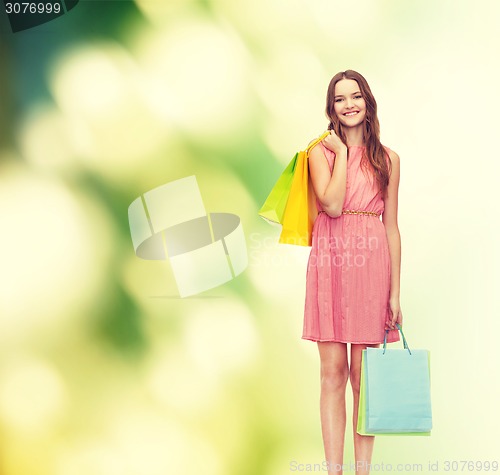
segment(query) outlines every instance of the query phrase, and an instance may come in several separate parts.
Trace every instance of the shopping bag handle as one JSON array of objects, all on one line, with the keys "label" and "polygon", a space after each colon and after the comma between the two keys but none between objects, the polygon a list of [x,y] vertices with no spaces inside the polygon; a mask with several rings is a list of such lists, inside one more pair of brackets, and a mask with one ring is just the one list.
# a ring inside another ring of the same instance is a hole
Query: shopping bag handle
[{"label": "shopping bag handle", "polygon": [[307,146],[306,151],[307,156],[312,148],[313,148],[320,142],[329,135],[330,135],[330,130],[328,130],[325,132],[319,137],[311,142],[309,142],[311,143]]},{"label": "shopping bag handle", "polygon": [[[408,345],[401,326],[397,323],[396,324],[401,334],[403,341],[404,349],[407,349],[410,355],[412,354]],[[385,333],[384,337],[383,354],[385,354],[387,342],[387,337],[389,330],[386,330]]]}]

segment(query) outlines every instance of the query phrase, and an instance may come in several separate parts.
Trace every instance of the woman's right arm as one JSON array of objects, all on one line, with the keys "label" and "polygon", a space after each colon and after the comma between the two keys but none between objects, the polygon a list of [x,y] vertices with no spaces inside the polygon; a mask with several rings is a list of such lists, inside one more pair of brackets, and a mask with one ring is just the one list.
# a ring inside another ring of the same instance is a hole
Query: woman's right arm
[{"label": "woman's right arm", "polygon": [[338,217],[341,215],[346,193],[347,167],[347,149],[345,146],[338,149],[334,161],[333,170],[330,174],[330,168],[321,147],[316,146],[310,151],[309,158],[309,170],[312,184],[316,195],[323,208],[328,215],[332,217]]}]

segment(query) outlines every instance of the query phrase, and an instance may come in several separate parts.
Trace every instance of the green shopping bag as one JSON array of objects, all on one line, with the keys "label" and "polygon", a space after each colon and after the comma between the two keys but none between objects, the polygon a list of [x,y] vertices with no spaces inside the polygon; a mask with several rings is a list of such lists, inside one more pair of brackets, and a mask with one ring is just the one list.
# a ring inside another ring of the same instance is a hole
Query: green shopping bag
[{"label": "green shopping bag", "polygon": [[263,205],[259,211],[259,215],[265,219],[273,223],[282,224],[283,215],[289,195],[297,160],[298,154],[297,152],[277,181]]},{"label": "green shopping bag", "polygon": [[406,435],[429,436],[432,425],[432,417],[430,395],[430,354],[428,350],[410,350],[399,323],[397,325],[403,338],[404,349],[386,350],[387,330],[385,335],[383,348],[368,348],[362,351],[362,360],[357,432],[362,435]]}]

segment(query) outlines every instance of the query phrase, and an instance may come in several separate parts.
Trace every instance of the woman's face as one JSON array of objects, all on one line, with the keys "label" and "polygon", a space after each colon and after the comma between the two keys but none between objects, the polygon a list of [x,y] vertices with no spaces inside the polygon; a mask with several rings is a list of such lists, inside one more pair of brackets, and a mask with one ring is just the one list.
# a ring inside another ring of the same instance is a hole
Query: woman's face
[{"label": "woman's face", "polygon": [[341,124],[345,127],[354,127],[362,124],[366,116],[366,104],[359,87],[357,81],[350,79],[342,79],[335,84],[334,109]]}]

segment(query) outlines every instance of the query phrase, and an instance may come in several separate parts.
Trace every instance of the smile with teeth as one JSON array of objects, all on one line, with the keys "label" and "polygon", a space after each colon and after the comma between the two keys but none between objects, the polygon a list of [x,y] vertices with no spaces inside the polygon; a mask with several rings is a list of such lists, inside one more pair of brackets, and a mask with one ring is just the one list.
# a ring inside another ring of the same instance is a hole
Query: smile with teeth
[{"label": "smile with teeth", "polygon": [[357,111],[352,111],[354,112],[350,112],[343,114],[346,116],[352,116],[357,114],[359,112]]}]

